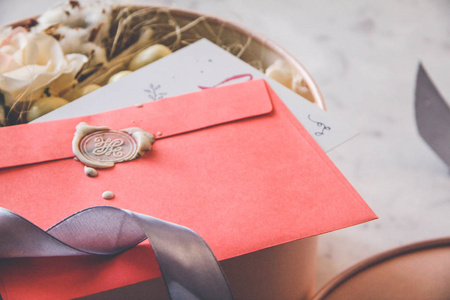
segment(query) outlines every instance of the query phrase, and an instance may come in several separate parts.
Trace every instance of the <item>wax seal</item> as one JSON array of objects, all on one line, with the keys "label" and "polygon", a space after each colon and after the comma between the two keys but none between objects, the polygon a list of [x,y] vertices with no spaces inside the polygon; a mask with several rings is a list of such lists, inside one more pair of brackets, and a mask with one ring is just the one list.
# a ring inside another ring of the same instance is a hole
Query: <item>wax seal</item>
[{"label": "wax seal", "polygon": [[111,130],[107,127],[103,126],[91,126],[84,122],[77,125],[72,145],[73,152],[78,159],[87,166],[94,168],[108,168],[114,166],[114,164],[131,160],[139,157],[150,149],[155,140],[153,134],[146,132],[139,128],[130,128],[117,131]]}]

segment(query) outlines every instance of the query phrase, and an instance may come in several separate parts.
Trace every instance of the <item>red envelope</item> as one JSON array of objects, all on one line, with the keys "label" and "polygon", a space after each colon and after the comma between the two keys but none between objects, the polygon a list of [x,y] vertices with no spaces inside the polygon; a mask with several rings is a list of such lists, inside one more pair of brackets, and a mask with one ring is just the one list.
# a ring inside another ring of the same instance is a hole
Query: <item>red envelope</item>
[{"label": "red envelope", "polygon": [[[204,238],[220,261],[227,259],[371,220],[377,218],[368,206],[267,84],[262,79],[234,85],[222,87],[147,103],[140,107],[130,107],[90,116],[9,127],[0,129],[0,205],[21,215],[42,228],[47,228],[72,213],[90,206],[110,205],[146,214],[191,228]],[[149,245],[144,242],[136,248],[115,257],[80,257],[1,260],[0,265],[0,293],[5,299],[68,298],[79,297],[155,278],[160,275]],[[85,175],[82,164],[73,159],[71,144],[76,125],[82,121],[95,126],[105,125],[115,130],[136,126],[158,135],[152,150],[140,158],[129,162],[116,164],[113,168],[100,170],[98,177],[92,178]],[[114,191],[116,197],[110,201],[104,200],[101,195],[106,190]]]}]

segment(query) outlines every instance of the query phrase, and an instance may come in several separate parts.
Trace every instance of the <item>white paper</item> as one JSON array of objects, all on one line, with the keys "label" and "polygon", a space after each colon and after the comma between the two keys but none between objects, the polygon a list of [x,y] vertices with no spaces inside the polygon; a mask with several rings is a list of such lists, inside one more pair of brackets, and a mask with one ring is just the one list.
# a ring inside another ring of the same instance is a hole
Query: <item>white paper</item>
[{"label": "white paper", "polygon": [[325,152],[329,151],[357,134],[354,129],[333,118],[331,113],[323,111],[315,105],[241,60],[206,39],[202,39],[124,77],[37,119],[33,122],[46,121],[93,114],[183,94],[221,85],[232,84],[252,79],[264,78]]}]

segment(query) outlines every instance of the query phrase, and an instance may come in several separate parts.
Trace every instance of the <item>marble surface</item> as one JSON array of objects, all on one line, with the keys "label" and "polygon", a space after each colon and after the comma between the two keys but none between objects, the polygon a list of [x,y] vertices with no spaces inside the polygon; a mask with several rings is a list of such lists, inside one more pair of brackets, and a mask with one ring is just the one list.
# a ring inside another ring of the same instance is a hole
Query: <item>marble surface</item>
[{"label": "marble surface", "polygon": [[[329,153],[329,156],[377,214],[380,220],[322,235],[319,240],[317,289],[345,269],[366,258],[382,251],[410,243],[450,235],[450,171],[419,137],[415,124],[413,107],[415,79],[418,63],[422,61],[443,95],[450,102],[450,2],[446,0],[369,0],[365,1],[347,0],[338,1],[326,0],[245,0],[184,0],[146,1],[140,0],[132,3],[159,4],[191,9],[233,21],[264,35],[281,45],[305,66],[318,84],[325,99],[329,112],[339,116],[359,129],[360,135]],[[58,1],[51,0],[0,0],[0,23],[5,24],[26,17],[38,14]]]}]

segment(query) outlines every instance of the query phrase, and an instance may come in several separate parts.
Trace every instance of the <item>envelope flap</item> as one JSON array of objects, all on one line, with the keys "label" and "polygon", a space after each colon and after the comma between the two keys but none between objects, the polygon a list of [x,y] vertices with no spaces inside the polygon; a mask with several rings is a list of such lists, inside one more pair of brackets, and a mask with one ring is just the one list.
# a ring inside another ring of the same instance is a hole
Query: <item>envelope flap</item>
[{"label": "envelope flap", "polygon": [[139,127],[154,134],[157,139],[171,137],[176,135],[261,115],[269,113],[273,110],[271,99],[263,79],[248,82],[206,90],[147,103],[142,105],[124,108],[94,115],[39,123],[19,125],[0,129],[0,168],[5,168],[73,157],[71,145],[76,125],[82,121],[95,126],[107,126],[113,130],[119,130],[131,127]]}]

